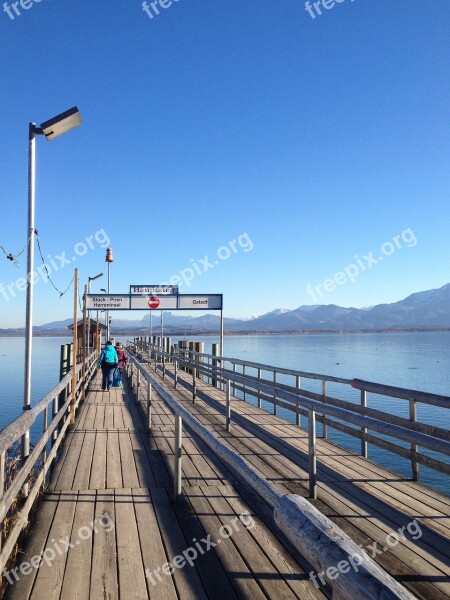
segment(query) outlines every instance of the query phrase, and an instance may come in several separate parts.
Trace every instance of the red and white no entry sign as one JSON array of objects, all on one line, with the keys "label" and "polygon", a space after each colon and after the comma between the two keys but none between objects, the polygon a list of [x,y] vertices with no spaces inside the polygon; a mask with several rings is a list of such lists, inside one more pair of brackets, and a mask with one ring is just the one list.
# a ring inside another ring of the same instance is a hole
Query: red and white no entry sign
[{"label": "red and white no entry sign", "polygon": [[148,301],[148,305],[150,309],[155,309],[159,307],[160,302],[159,298],[155,296],[151,296]]}]

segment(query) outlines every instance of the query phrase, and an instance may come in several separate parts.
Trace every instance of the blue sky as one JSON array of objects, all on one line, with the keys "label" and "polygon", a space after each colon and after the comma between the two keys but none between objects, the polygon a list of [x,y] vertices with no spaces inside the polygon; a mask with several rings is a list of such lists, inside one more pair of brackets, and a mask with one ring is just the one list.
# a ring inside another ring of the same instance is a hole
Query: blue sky
[{"label": "blue sky", "polygon": [[[243,316],[316,303],[358,307],[399,300],[412,292],[439,287],[450,281],[448,129],[449,71],[449,1],[345,0],[312,20],[301,0],[249,0],[242,2],[179,0],[151,20],[138,1],[91,2],[42,0],[12,19],[0,9],[1,82],[0,107],[2,151],[0,187],[3,208],[0,229],[0,244],[15,254],[26,242],[27,192],[27,127],[30,120],[40,123],[76,104],[82,113],[84,125],[56,141],[37,140],[36,224],[44,253],[54,258],[64,253],[72,262],[52,274],[57,287],[65,290],[78,266],[81,284],[104,269],[105,241],[109,239],[116,259],[111,268],[111,292],[126,293],[130,284],[160,283],[183,273],[186,280],[200,259],[214,265],[181,286],[180,292],[224,293],[226,316]],[[17,289],[15,280],[26,275],[26,257],[22,255],[19,268],[0,256],[0,280],[7,292],[0,294],[0,327],[24,324],[25,293]],[[70,317],[73,301],[72,290],[61,299],[49,284],[39,281],[35,289],[35,324]],[[91,235],[92,246],[82,257],[83,244]],[[107,284],[105,278],[92,287],[96,291]]]}]

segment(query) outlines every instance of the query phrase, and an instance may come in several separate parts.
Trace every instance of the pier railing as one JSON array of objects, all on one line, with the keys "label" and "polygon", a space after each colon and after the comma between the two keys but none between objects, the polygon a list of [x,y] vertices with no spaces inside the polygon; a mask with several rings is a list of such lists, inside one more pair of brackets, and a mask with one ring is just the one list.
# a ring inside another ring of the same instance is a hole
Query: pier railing
[{"label": "pier railing", "polygon": [[[13,553],[20,536],[29,523],[31,512],[39,495],[45,487],[50,472],[58,451],[70,425],[80,402],[84,397],[87,387],[96,367],[97,353],[87,356],[85,363],[76,365],[76,385],[72,389],[73,377],[73,370],[69,371],[59,383],[30,410],[26,411],[0,432],[0,517],[1,530],[0,572],[4,569]],[[15,457],[18,461],[21,453],[17,451],[17,445],[23,437],[28,434],[38,418],[42,419],[43,434],[36,440],[32,440],[34,447],[29,455],[13,474],[9,473],[8,462]]]},{"label": "pier railing", "polygon": [[[173,377],[177,380],[177,369],[181,369],[193,376],[192,387],[195,396],[196,383],[199,377],[218,387],[230,386],[227,396],[235,396],[239,391],[243,400],[253,398],[259,407],[265,402],[272,406],[273,414],[277,414],[278,408],[283,408],[295,414],[295,423],[300,426],[300,417],[305,416],[308,421],[310,448],[310,486],[312,496],[315,485],[316,422],[322,423],[322,437],[327,440],[329,427],[361,440],[361,455],[367,459],[367,445],[370,443],[411,461],[412,480],[419,480],[419,463],[450,476],[450,461],[446,461],[442,455],[450,456],[450,431],[445,428],[419,422],[417,418],[417,404],[438,406],[450,410],[450,397],[373,383],[356,379],[349,379],[283,368],[232,358],[212,355],[181,349],[171,353],[165,352],[157,345],[135,340],[135,348],[141,355],[154,362],[155,369],[160,369],[165,376],[167,364],[173,363],[174,371]],[[409,418],[400,417],[368,406],[368,393],[389,396],[395,401],[407,401],[409,405]],[[328,385],[332,382],[360,391],[360,400],[359,404],[331,396],[328,392]],[[320,381],[321,393],[310,391],[301,386],[304,379]],[[227,401],[227,423],[231,421],[230,405]],[[284,381],[280,381],[281,374],[285,376]]]},{"label": "pier railing", "polygon": [[[345,571],[339,578],[326,578],[332,590],[332,597],[338,600],[352,600],[356,598],[376,600],[382,597],[394,599],[411,600],[415,598],[409,591],[391,577],[345,533],[304,498],[298,495],[281,493],[274,484],[266,479],[243,457],[203,424],[138,361],[143,358],[135,344],[131,349],[136,356],[131,355],[128,370],[129,382],[137,404],[142,406],[141,398],[146,399],[147,428],[151,432],[153,397],[154,392],[168,405],[175,417],[174,464],[174,499],[178,500],[182,492],[182,440],[183,424],[187,426],[205,442],[213,452],[273,509],[273,520],[283,533],[315,570],[325,572],[341,560],[356,560],[358,568]],[[177,386],[177,368],[181,366],[193,369],[193,401],[195,402],[196,365],[178,356],[172,356],[175,372],[174,385]],[[219,376],[226,381],[227,398],[229,406],[231,379],[220,373],[215,373],[216,380]],[[207,374],[206,367],[203,372]]]}]

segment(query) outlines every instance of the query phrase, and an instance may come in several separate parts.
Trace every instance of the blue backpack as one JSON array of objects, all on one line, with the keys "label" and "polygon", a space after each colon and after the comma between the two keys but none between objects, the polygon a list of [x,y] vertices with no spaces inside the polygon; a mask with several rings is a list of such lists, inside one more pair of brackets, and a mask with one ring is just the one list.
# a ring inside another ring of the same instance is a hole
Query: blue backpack
[{"label": "blue backpack", "polygon": [[107,365],[117,365],[117,354],[113,346],[109,345],[103,350],[103,354],[104,353],[102,362]]}]

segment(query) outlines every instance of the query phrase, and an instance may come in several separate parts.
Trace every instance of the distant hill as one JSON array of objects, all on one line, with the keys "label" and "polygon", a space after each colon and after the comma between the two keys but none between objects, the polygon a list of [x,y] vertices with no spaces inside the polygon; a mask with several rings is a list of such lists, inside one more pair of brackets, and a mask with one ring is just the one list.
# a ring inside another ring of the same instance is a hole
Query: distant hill
[{"label": "distant hill", "polygon": [[[367,331],[413,329],[441,329],[450,328],[450,283],[441,288],[415,293],[396,303],[378,305],[366,308],[344,308],[333,304],[327,305],[301,306],[295,310],[276,309],[261,316],[248,319],[238,319],[224,318],[224,328],[228,333],[265,332],[352,331],[362,330]],[[164,330],[169,334],[180,333],[206,333],[216,331],[219,327],[219,317],[216,313],[199,316],[174,314],[168,311],[164,315]],[[137,320],[114,319],[112,312],[112,330],[114,334],[134,333],[144,335],[149,335],[149,314]],[[36,335],[68,335],[67,326],[72,322],[71,318],[33,327]],[[24,328],[16,329],[0,329],[0,335],[23,335]],[[159,328],[159,313],[153,317],[153,329],[156,333]]]}]

